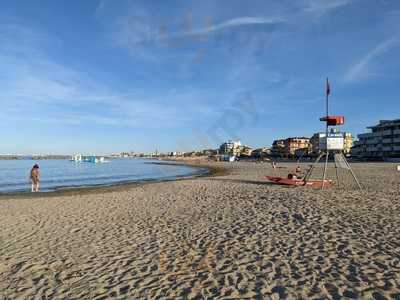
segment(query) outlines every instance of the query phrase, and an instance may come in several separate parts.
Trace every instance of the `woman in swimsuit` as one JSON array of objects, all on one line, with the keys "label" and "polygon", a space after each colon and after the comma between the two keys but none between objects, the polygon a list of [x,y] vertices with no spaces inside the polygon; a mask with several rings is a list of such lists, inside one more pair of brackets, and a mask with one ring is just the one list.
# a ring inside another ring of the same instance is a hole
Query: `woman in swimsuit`
[{"label": "woman in swimsuit", "polygon": [[32,168],[30,172],[31,192],[38,192],[39,190],[40,180],[40,176],[39,167],[36,163]]}]

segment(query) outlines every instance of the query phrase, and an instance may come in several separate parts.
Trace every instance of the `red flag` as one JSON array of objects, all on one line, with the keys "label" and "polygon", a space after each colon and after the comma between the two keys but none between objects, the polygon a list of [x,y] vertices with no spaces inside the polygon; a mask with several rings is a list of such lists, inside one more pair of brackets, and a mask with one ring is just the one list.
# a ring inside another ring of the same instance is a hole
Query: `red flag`
[{"label": "red flag", "polygon": [[330,91],[331,93],[329,82],[327,77],[327,79],[326,94],[329,95],[330,95]]}]

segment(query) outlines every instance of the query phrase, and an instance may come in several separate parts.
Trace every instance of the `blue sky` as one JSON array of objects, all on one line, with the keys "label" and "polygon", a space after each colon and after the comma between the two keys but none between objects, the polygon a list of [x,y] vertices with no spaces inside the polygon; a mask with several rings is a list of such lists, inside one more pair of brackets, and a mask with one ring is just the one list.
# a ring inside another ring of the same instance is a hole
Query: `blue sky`
[{"label": "blue sky", "polygon": [[254,147],[270,145],[274,139],[289,136],[309,136],[324,128],[318,119],[324,112],[325,79],[329,76],[332,90],[331,101],[332,113],[343,114],[348,118],[344,129],[357,135],[379,120],[400,117],[399,91],[400,73],[400,1],[391,0],[205,1],[130,1],[89,0],[85,1],[11,1],[2,1],[0,12],[0,111],[1,153],[108,153],[126,150],[143,151],[183,151],[213,147],[226,139],[237,138]]}]

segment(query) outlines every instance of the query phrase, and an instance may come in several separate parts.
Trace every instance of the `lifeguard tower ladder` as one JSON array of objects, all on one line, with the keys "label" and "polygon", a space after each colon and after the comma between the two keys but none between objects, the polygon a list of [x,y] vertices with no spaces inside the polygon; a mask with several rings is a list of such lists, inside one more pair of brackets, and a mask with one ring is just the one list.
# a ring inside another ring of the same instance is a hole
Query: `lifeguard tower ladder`
[{"label": "lifeguard tower ladder", "polygon": [[326,103],[326,116],[321,118],[319,120],[326,123],[326,128],[325,135],[320,134],[319,143],[319,147],[320,153],[316,160],[306,173],[304,177],[305,184],[310,179],[313,171],[323,157],[325,157],[325,162],[323,171],[322,186],[321,188],[324,189],[326,176],[330,154],[333,154],[336,176],[338,187],[340,184],[338,168],[348,169],[351,174],[359,189],[363,189],[346,158],[343,152],[344,148],[344,134],[339,131],[338,126],[343,125],[344,123],[344,116],[329,116],[329,104],[330,86],[327,78]]}]

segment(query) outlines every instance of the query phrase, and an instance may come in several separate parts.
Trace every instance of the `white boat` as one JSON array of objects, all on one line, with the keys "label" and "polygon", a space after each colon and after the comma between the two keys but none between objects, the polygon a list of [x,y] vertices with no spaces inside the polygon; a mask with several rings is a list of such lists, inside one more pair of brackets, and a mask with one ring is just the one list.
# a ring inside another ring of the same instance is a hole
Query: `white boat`
[{"label": "white boat", "polygon": [[98,163],[106,163],[110,161],[105,160],[105,158],[101,156],[97,156],[93,155],[89,156],[83,156],[80,154],[76,154],[71,157],[70,161],[77,162],[81,162]]},{"label": "white boat", "polygon": [[80,154],[76,154],[72,156],[70,160],[71,161],[78,162],[82,162],[82,155]]},{"label": "white boat", "polygon": [[85,162],[96,163],[105,163],[109,161],[106,161],[104,157],[99,157],[92,155],[94,156],[91,156],[85,157],[83,161]]}]

